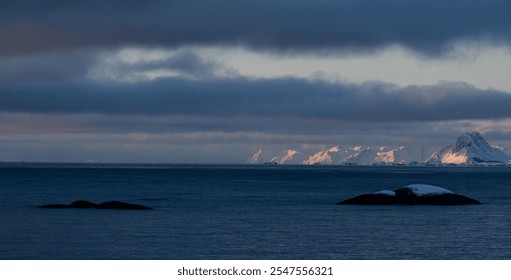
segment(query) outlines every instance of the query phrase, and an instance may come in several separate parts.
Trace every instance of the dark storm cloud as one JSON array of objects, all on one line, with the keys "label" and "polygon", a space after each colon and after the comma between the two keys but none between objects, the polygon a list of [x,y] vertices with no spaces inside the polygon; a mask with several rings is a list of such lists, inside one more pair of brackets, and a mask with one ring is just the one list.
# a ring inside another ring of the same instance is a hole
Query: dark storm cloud
[{"label": "dark storm cloud", "polygon": [[428,55],[442,54],[454,41],[481,39],[507,44],[511,41],[511,2],[503,0],[458,0],[450,1],[394,0],[386,1],[374,0],[358,1],[321,0],[307,1],[283,0],[269,1],[219,0],[189,1],[106,1],[3,1],[0,10],[2,21],[0,25],[0,54],[4,55],[78,48],[107,48],[127,45],[160,46],[175,47],[185,45],[241,45],[255,49],[289,52],[298,51],[330,51],[334,50],[369,51],[392,44],[401,44]]},{"label": "dark storm cloud", "polygon": [[79,50],[74,51],[43,53],[37,54],[0,57],[0,83],[7,85],[39,82],[56,83],[75,81],[87,82],[87,77],[102,80],[115,80],[146,79],[144,75],[152,71],[169,71],[177,75],[193,78],[212,78],[217,69],[228,70],[218,62],[202,58],[192,50],[178,50],[164,57],[151,61],[124,61],[117,56],[115,52],[99,52]]},{"label": "dark storm cloud", "polygon": [[111,115],[192,116],[227,118],[234,117],[246,117],[255,122],[258,118],[277,119],[304,119],[334,121],[391,122],[455,120],[470,119],[490,119],[511,117],[511,94],[492,90],[484,90],[462,83],[442,83],[430,86],[412,86],[402,88],[394,85],[377,82],[370,82],[362,84],[338,84],[289,78],[279,79],[249,79],[243,78],[192,80],[181,78],[168,78],[135,84],[121,84],[80,82],[54,85],[46,83],[37,83],[10,86],[6,85],[0,87],[0,111],[13,112],[63,114],[94,113]]},{"label": "dark storm cloud", "polygon": [[97,56],[91,52],[76,51],[61,53],[50,53],[22,56],[0,57],[0,83],[22,83],[30,81],[34,81],[57,82],[75,80],[82,80],[87,74],[97,58]]}]

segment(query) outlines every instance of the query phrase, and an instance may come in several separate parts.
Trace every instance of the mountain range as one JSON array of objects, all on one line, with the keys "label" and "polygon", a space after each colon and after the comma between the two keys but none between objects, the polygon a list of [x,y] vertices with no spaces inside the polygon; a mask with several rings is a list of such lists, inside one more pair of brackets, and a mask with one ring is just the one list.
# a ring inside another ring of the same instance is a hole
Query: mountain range
[{"label": "mountain range", "polygon": [[247,163],[252,164],[295,164],[314,165],[318,164],[325,165],[417,165],[425,164],[430,165],[511,165],[511,155],[506,152],[506,149],[493,147],[485,140],[479,132],[464,132],[457,140],[455,145],[445,147],[431,154],[425,148],[421,148],[402,146],[396,147],[378,146],[335,146],[309,155],[297,150],[288,149],[267,157],[263,149],[259,149],[248,159]]}]

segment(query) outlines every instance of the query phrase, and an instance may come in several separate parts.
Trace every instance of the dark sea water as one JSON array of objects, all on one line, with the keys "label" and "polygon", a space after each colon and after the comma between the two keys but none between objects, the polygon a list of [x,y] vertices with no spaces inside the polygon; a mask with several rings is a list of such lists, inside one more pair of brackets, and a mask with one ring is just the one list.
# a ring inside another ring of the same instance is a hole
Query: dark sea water
[{"label": "dark sea water", "polygon": [[[128,165],[12,164],[0,164],[0,259],[511,259],[511,167],[340,167],[314,166]],[[450,206],[370,206],[336,205],[338,201],[363,193],[395,188],[413,183],[434,184],[482,201],[484,205]],[[52,203],[69,203],[80,198],[98,203],[113,199],[150,206],[155,211],[98,210],[94,209],[40,209],[38,205]]]}]

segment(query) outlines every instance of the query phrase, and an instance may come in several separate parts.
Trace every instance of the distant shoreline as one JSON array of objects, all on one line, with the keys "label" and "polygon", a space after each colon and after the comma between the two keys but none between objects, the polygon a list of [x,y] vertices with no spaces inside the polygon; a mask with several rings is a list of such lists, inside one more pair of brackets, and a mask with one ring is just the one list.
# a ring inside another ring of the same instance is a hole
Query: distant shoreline
[{"label": "distant shoreline", "polygon": [[239,163],[141,163],[127,162],[123,163],[111,162],[28,162],[0,162],[0,168],[9,168],[24,167],[29,168],[33,167],[46,168],[51,168],[53,167],[60,168],[142,168],[183,167],[227,167],[282,168],[290,167],[299,168],[337,168],[344,167],[348,168],[353,167],[376,168],[406,168],[410,167],[425,168],[471,168],[475,167],[480,168],[506,168],[511,167],[511,164],[498,164],[494,163],[488,164],[406,164],[373,164],[369,165],[355,164],[316,164],[312,165],[304,164],[261,164]]}]

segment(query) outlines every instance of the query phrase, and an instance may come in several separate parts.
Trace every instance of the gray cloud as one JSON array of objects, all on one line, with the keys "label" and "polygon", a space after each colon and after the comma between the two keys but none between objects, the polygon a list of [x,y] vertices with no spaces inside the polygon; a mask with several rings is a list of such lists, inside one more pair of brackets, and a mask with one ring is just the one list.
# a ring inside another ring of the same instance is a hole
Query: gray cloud
[{"label": "gray cloud", "polygon": [[97,55],[92,52],[80,51],[72,51],[61,53],[47,53],[22,56],[0,57],[0,83],[7,84],[31,82],[68,82],[71,80],[81,80],[85,77],[97,58]]},{"label": "gray cloud", "polygon": [[462,83],[441,83],[429,86],[411,86],[402,88],[394,85],[378,82],[369,82],[362,84],[339,84],[290,78],[253,80],[245,78],[190,80],[183,78],[166,78],[152,81],[133,84],[96,83],[85,81],[54,84],[36,83],[0,86],[0,111],[9,112],[60,114],[93,113],[112,115],[183,116],[230,118],[235,117],[281,119],[306,119],[318,121],[395,122],[459,120],[470,119],[494,119],[511,117],[511,94],[494,90],[484,90]]},{"label": "gray cloud", "polygon": [[12,1],[8,4],[1,3],[0,15],[2,22],[0,29],[0,54],[7,55],[54,50],[85,48],[108,48],[128,45],[161,46],[175,47],[185,45],[242,45],[253,49],[276,50],[281,52],[346,50],[353,51],[370,51],[392,44],[400,44],[428,55],[442,54],[457,40],[487,40],[508,45],[511,40],[511,18],[509,14],[511,2],[503,0],[430,1],[412,0],[405,1],[401,0],[381,1],[377,0],[355,1],[346,0],[294,1],[289,0],[267,1],[231,1],[227,0],[181,1],[35,1]]},{"label": "gray cloud", "polygon": [[[123,51],[92,51],[80,50],[61,52],[42,53],[27,55],[0,57],[0,84],[5,85],[39,83],[60,83],[79,82],[87,83],[91,80],[97,80],[111,82],[136,82],[153,79],[147,76],[154,72],[159,72],[159,76],[166,74],[194,79],[203,79],[214,78],[217,73],[235,73],[235,70],[229,69],[216,61],[202,57],[194,51],[185,49],[174,51],[167,51],[159,50],[161,56],[151,59],[144,56],[142,50],[130,50],[136,53],[135,62],[119,54]],[[129,49],[124,51],[130,52]]]},{"label": "gray cloud", "polygon": [[132,54],[135,58],[129,59],[120,55],[121,51],[116,53],[108,52],[101,52],[97,55],[96,64],[91,67],[87,75],[91,79],[110,82],[137,82],[151,80],[155,77],[150,77],[151,73],[158,73],[157,77],[174,76],[196,79],[205,79],[214,78],[217,71],[224,72],[236,72],[233,70],[229,70],[218,62],[210,59],[203,58],[194,51],[184,49],[173,52],[160,51],[158,58],[144,58],[140,51],[136,50],[130,50],[138,54]]}]

